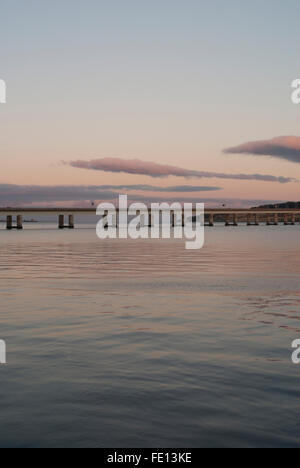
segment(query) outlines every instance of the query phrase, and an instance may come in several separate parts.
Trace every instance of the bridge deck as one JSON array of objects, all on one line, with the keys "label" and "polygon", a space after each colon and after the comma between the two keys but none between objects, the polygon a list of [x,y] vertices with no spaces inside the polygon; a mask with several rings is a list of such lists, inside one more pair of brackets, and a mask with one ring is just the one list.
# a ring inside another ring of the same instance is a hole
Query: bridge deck
[{"label": "bridge deck", "polygon": [[[13,207],[1,208],[0,206],[0,215],[11,215],[15,216],[25,214],[30,215],[30,214],[34,215],[73,214],[96,214],[96,208],[68,208],[64,207],[60,208],[55,207],[45,208],[35,208]],[[300,215],[300,209],[282,209],[278,208],[274,209],[259,208],[247,209],[241,208],[237,209],[223,208],[205,208],[205,214],[224,215],[230,215],[239,214],[237,215],[258,214],[264,215],[271,214],[293,214]],[[195,208],[192,212],[196,213]],[[120,211],[117,209],[115,210],[118,212]]]},{"label": "bridge deck", "polygon": [[[239,221],[247,222],[247,226],[258,225],[263,221],[268,225],[278,225],[281,221],[286,225],[294,225],[300,221],[300,209],[267,209],[263,208],[247,209],[214,208],[216,209],[205,208],[205,225],[209,226],[213,226],[217,216],[219,221],[225,221],[225,226],[237,226]],[[23,229],[23,215],[27,215],[31,217],[49,215],[54,215],[58,216],[58,227],[61,229],[67,228],[74,229],[75,215],[96,215],[97,208],[56,208],[58,207],[40,208],[8,207],[6,208],[0,208],[0,216],[6,216],[6,227],[8,230],[17,229]],[[159,210],[149,210],[149,227],[153,222],[152,215]],[[180,212],[176,214],[182,217],[182,223],[184,226],[185,220],[184,215]],[[176,222],[174,213],[171,218],[174,227]],[[65,226],[65,216],[68,216],[68,224]],[[116,215],[122,212],[118,209],[116,209]],[[194,208],[193,213],[194,216],[198,214]],[[13,223],[13,218],[16,218],[16,224]],[[114,223],[118,224],[117,216]],[[127,211],[127,208],[122,211]]]}]

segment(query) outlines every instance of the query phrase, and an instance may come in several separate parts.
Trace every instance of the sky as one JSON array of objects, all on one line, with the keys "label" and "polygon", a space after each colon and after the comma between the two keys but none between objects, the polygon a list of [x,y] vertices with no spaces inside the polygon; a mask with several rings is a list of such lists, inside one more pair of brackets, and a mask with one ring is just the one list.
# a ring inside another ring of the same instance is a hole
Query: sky
[{"label": "sky", "polygon": [[[225,202],[233,206],[250,204],[254,202],[300,200],[300,171],[299,132],[300,107],[291,103],[291,82],[300,77],[299,62],[299,24],[300,4],[298,0],[209,0],[138,0],[54,0],[47,2],[32,0],[2,0],[0,7],[1,22],[0,39],[0,78],[7,82],[7,104],[0,106],[0,152],[1,164],[0,187],[0,205],[14,204],[71,203],[78,205],[99,195],[99,200],[124,191],[137,199],[191,199],[216,205]],[[56,199],[54,186],[59,186]]]}]

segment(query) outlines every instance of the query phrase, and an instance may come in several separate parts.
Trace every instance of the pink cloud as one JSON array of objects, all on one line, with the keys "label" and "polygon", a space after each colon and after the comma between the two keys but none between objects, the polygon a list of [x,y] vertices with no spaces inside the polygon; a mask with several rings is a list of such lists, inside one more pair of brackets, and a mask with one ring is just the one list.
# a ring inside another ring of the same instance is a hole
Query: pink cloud
[{"label": "pink cloud", "polygon": [[286,160],[293,162],[300,163],[300,137],[292,136],[281,136],[273,139],[248,142],[244,144],[226,149],[223,151],[227,154],[243,154],[259,156],[266,156],[278,158]]},{"label": "pink cloud", "polygon": [[247,180],[254,180],[272,182],[286,183],[294,181],[296,179],[283,177],[277,177],[272,175],[250,174],[233,174],[209,172],[185,169],[170,165],[165,165],[152,162],[143,161],[136,159],[128,160],[117,158],[104,158],[102,159],[96,159],[87,161],[81,160],[66,162],[63,163],[72,166],[70,167],[92,170],[117,173],[122,173],[142,175],[158,178],[172,176],[190,178],[215,178],[224,179]]}]

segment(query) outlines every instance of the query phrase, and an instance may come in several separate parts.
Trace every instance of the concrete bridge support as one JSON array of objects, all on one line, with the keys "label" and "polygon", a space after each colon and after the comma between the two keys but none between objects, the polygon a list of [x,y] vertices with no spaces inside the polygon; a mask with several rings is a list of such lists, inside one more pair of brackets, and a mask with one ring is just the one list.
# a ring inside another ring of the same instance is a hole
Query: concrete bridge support
[{"label": "concrete bridge support", "polygon": [[22,230],[23,228],[23,223],[22,216],[20,215],[17,216],[16,221],[16,225],[13,225],[13,217],[12,215],[8,215],[6,218],[6,226],[7,230],[18,229],[18,230]]},{"label": "concrete bridge support", "polygon": [[59,215],[58,221],[58,225],[59,229],[64,229],[65,225],[64,227],[64,215]]},{"label": "concrete bridge support", "polygon": [[13,217],[9,215],[6,218],[6,226],[7,230],[9,230],[13,229]]},{"label": "concrete bridge support", "polygon": [[207,225],[206,223],[206,226],[213,227],[214,225],[214,214],[210,214],[209,217],[209,221]]},{"label": "concrete bridge support", "polygon": [[291,214],[290,216],[287,214],[285,214],[284,217],[284,225],[295,225],[296,219],[295,214]]},{"label": "concrete bridge support", "polygon": [[204,225],[205,227],[209,227],[211,226],[210,221],[211,216],[209,214],[209,218],[206,214],[206,216],[204,216]]},{"label": "concrete bridge support", "polygon": [[69,215],[69,229],[74,229],[74,215]]},{"label": "concrete bridge support", "polygon": [[23,216],[19,215],[17,217],[17,228],[18,230],[22,230],[23,229],[23,225],[22,221],[23,223],[22,217]]},{"label": "concrete bridge support", "polygon": [[[249,214],[247,216],[247,226],[259,226],[259,217],[257,213],[253,214],[255,215]],[[254,222],[252,222],[253,217],[254,215]]]},{"label": "concrete bridge support", "polygon": [[61,214],[58,218],[58,227],[59,229],[63,229],[67,228],[70,229],[74,229],[74,215],[69,215],[68,218],[68,225],[65,225],[65,216]]},{"label": "concrete bridge support", "polygon": [[232,218],[231,215],[226,215],[226,221],[225,225],[226,227],[230,226],[234,226],[234,227],[238,226],[238,216],[235,212]]},{"label": "concrete bridge support", "polygon": [[279,221],[278,214],[274,214],[273,216],[270,214],[268,214],[267,217],[267,226],[271,226],[273,225],[277,226],[278,224],[278,219]]}]

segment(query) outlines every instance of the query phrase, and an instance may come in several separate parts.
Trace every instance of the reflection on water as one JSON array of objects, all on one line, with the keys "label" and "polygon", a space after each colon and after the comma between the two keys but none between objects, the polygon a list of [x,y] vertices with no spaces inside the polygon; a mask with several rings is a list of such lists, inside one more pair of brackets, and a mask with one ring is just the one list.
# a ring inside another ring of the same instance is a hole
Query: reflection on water
[{"label": "reflection on water", "polygon": [[73,231],[43,230],[26,226],[23,232],[0,232],[0,287],[1,297],[0,338],[6,340],[8,365],[0,368],[0,446],[95,446],[114,447],[155,446],[178,447],[223,446],[298,446],[300,368],[291,363],[291,341],[300,337],[299,246],[300,226],[291,227],[225,228],[207,229],[205,248],[199,251],[185,251],[183,241],[99,241],[94,230],[80,229]]},{"label": "reflection on water", "polygon": [[245,306],[246,310],[243,319],[246,320],[251,320],[285,329],[294,331],[300,334],[300,292],[283,291],[278,294],[274,294],[271,296],[263,297],[248,297],[240,304]]}]

